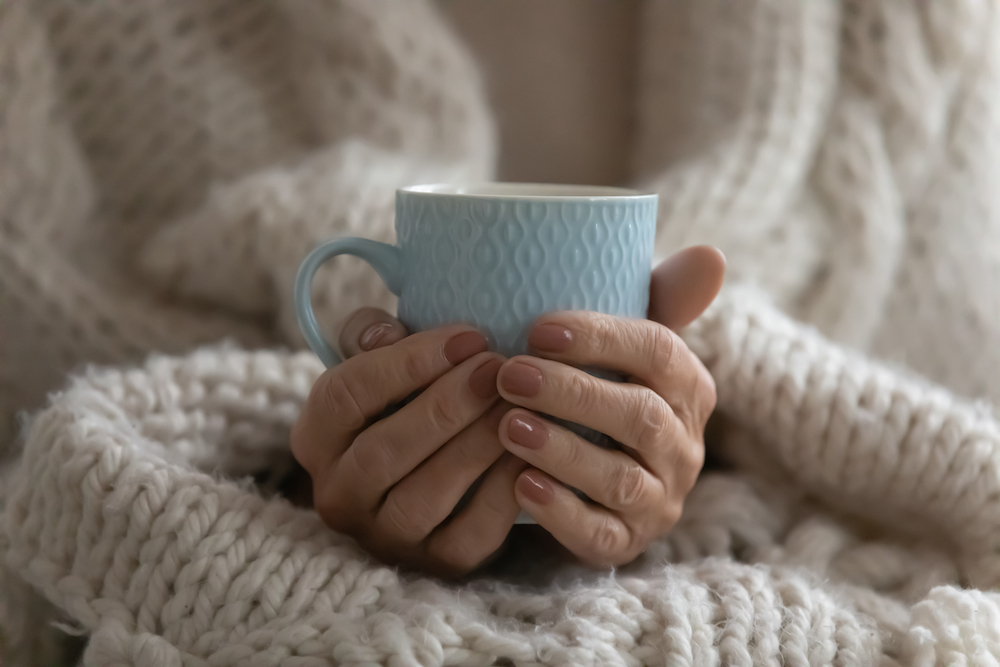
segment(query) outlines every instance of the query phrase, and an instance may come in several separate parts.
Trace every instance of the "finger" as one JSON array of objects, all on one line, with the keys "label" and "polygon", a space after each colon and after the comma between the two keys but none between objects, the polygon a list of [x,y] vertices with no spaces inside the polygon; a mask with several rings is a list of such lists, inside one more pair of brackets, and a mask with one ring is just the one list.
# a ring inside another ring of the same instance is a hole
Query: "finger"
[{"label": "finger", "polygon": [[629,562],[639,554],[645,543],[641,536],[633,531],[620,517],[602,507],[585,503],[566,487],[538,469],[530,467],[518,476],[514,489],[515,497],[520,507],[570,551],[586,564],[602,567],[618,565]]},{"label": "finger", "polygon": [[662,325],[648,320],[626,319],[589,311],[566,311],[545,315],[529,331],[528,344],[542,356],[575,366],[596,367],[621,371],[639,380],[665,399],[676,411],[696,424],[706,419],[715,405],[715,385],[709,373],[680,337]]},{"label": "finger", "polygon": [[532,357],[515,357],[504,364],[500,371],[498,383],[501,396],[512,404],[585,426],[604,434],[633,450],[644,464],[659,476],[667,473],[670,466],[674,464],[672,444],[691,437],[685,426],[665,401],[651,389],[636,384],[615,382],[597,378],[583,371],[558,362]]},{"label": "finger", "polygon": [[359,432],[388,406],[400,401],[419,389],[428,385],[462,362],[487,349],[488,343],[483,335],[462,325],[454,325],[411,335],[394,345],[377,349],[346,360],[341,364],[324,372],[314,384],[302,412],[291,433],[291,447],[294,456],[316,481],[344,452]]},{"label": "finger", "polygon": [[526,466],[525,462],[505,453],[489,470],[468,506],[443,528],[432,535],[427,545],[428,555],[435,561],[445,564],[451,574],[463,574],[476,568],[501,547],[521,510],[514,494],[515,481]]},{"label": "finger", "polygon": [[[505,453],[497,435],[501,419],[510,406],[503,402],[497,402],[487,412],[449,441],[392,488],[378,512],[375,521],[376,532],[394,540],[409,544],[420,542],[448,517],[467,491],[485,471]],[[494,388],[496,372],[500,364],[496,362],[488,372]]]},{"label": "finger", "polygon": [[593,501],[615,512],[637,514],[646,509],[658,510],[666,495],[663,482],[644,468],[633,458],[623,452],[606,449],[589,442],[568,430],[526,410],[514,408],[505,415],[499,427],[500,441],[509,452],[568,486],[582,491]]},{"label": "finger", "polygon": [[725,257],[721,251],[711,246],[695,246],[683,250],[673,255],[654,269],[651,279],[648,318],[676,331],[686,326],[703,312],[716,297],[723,284],[726,265]]},{"label": "finger", "polygon": [[339,335],[339,346],[344,359],[349,358],[376,348],[385,347],[401,340],[407,336],[407,331],[399,320],[380,309],[366,307],[355,311],[348,318]]},{"label": "finger", "polygon": [[356,506],[374,509],[379,506],[387,491],[446,443],[484,414],[497,399],[496,375],[503,360],[498,354],[483,352],[468,360],[437,380],[409,403],[392,415],[373,424],[358,436],[337,464],[331,485],[351,490]]}]

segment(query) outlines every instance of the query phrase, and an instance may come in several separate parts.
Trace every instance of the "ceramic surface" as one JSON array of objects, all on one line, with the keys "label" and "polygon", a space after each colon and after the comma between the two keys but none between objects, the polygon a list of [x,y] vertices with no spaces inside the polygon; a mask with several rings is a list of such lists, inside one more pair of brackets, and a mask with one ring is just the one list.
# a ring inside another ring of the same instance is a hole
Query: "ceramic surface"
[{"label": "ceramic surface", "polygon": [[369,262],[399,298],[398,318],[413,332],[453,322],[469,322],[488,335],[492,349],[508,356],[527,352],[526,333],[532,322],[546,312],[568,309],[592,310],[625,317],[646,317],[658,197],[616,188],[522,184],[486,184],[477,186],[417,186],[396,192],[396,246],[360,239],[336,239],[322,244],[302,264],[296,286],[296,307],[306,340],[329,367],[340,360],[318,330],[309,300],[309,287],[318,265],[338,254],[354,254]]}]

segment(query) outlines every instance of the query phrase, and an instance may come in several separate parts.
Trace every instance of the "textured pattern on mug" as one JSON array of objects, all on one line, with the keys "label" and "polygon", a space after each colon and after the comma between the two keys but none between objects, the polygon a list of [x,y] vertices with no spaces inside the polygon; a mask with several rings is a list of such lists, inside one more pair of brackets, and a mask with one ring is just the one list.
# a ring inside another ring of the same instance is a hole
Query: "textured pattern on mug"
[{"label": "textured pattern on mug", "polygon": [[625,317],[645,317],[648,303],[648,282],[653,253],[656,205],[655,198],[616,199],[605,201],[538,201],[497,198],[447,198],[412,195],[397,199],[397,220],[412,221],[398,228],[398,244],[407,250],[406,282],[400,301],[399,318],[412,330],[422,330],[453,321],[473,321],[487,332],[498,351],[509,356],[526,351],[526,323],[552,310],[573,309],[594,310]]}]

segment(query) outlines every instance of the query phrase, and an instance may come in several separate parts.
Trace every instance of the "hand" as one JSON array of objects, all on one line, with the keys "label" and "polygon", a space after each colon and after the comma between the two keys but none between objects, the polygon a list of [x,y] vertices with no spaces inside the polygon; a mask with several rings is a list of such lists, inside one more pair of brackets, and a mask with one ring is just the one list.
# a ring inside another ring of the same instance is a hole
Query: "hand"
[{"label": "hand", "polygon": [[[319,377],[291,434],[292,453],[313,479],[313,505],[330,528],[352,535],[363,547],[386,562],[411,566],[445,575],[460,575],[477,568],[501,547],[520,510],[513,494],[514,481],[527,464],[504,452],[497,435],[500,420],[508,406],[498,399],[495,376],[504,358],[488,352],[486,338],[466,326],[449,326],[408,336],[401,323],[380,310],[362,309],[352,315],[339,336],[346,361]],[[465,492],[482,476],[481,483],[468,505],[446,522]],[[422,390],[413,400],[391,415],[383,416],[385,409]]]},{"label": "hand", "polygon": [[[498,381],[501,396],[515,406],[500,421],[500,440],[508,451],[531,465],[516,480],[516,499],[523,509],[583,562],[600,567],[630,563],[653,540],[667,533],[680,517],[686,495],[693,486],[704,460],[704,428],[716,402],[714,379],[681,339],[664,324],[679,328],[689,323],[711,303],[721,286],[725,260],[717,250],[701,246],[678,253],[655,270],[651,291],[650,314],[660,321],[622,319],[597,313],[579,311],[548,314],[536,322],[527,340],[538,357],[518,356],[503,363]],[[621,451],[601,448],[544,418],[539,413],[578,423],[612,437],[622,445]],[[627,374],[627,382],[619,383],[596,378],[574,366],[606,368]],[[582,501],[568,487],[582,490],[594,503]]]}]

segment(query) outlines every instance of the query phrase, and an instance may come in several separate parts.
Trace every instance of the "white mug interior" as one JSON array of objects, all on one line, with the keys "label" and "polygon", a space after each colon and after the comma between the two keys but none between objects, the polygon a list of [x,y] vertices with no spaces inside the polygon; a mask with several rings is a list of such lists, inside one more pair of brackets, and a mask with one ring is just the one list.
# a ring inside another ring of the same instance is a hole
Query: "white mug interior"
[{"label": "white mug interior", "polygon": [[463,184],[447,183],[418,185],[402,188],[401,192],[436,195],[492,198],[496,197],[526,199],[575,199],[588,200],[629,197],[649,196],[649,194],[633,189],[605,186],[523,183],[488,182]]}]

